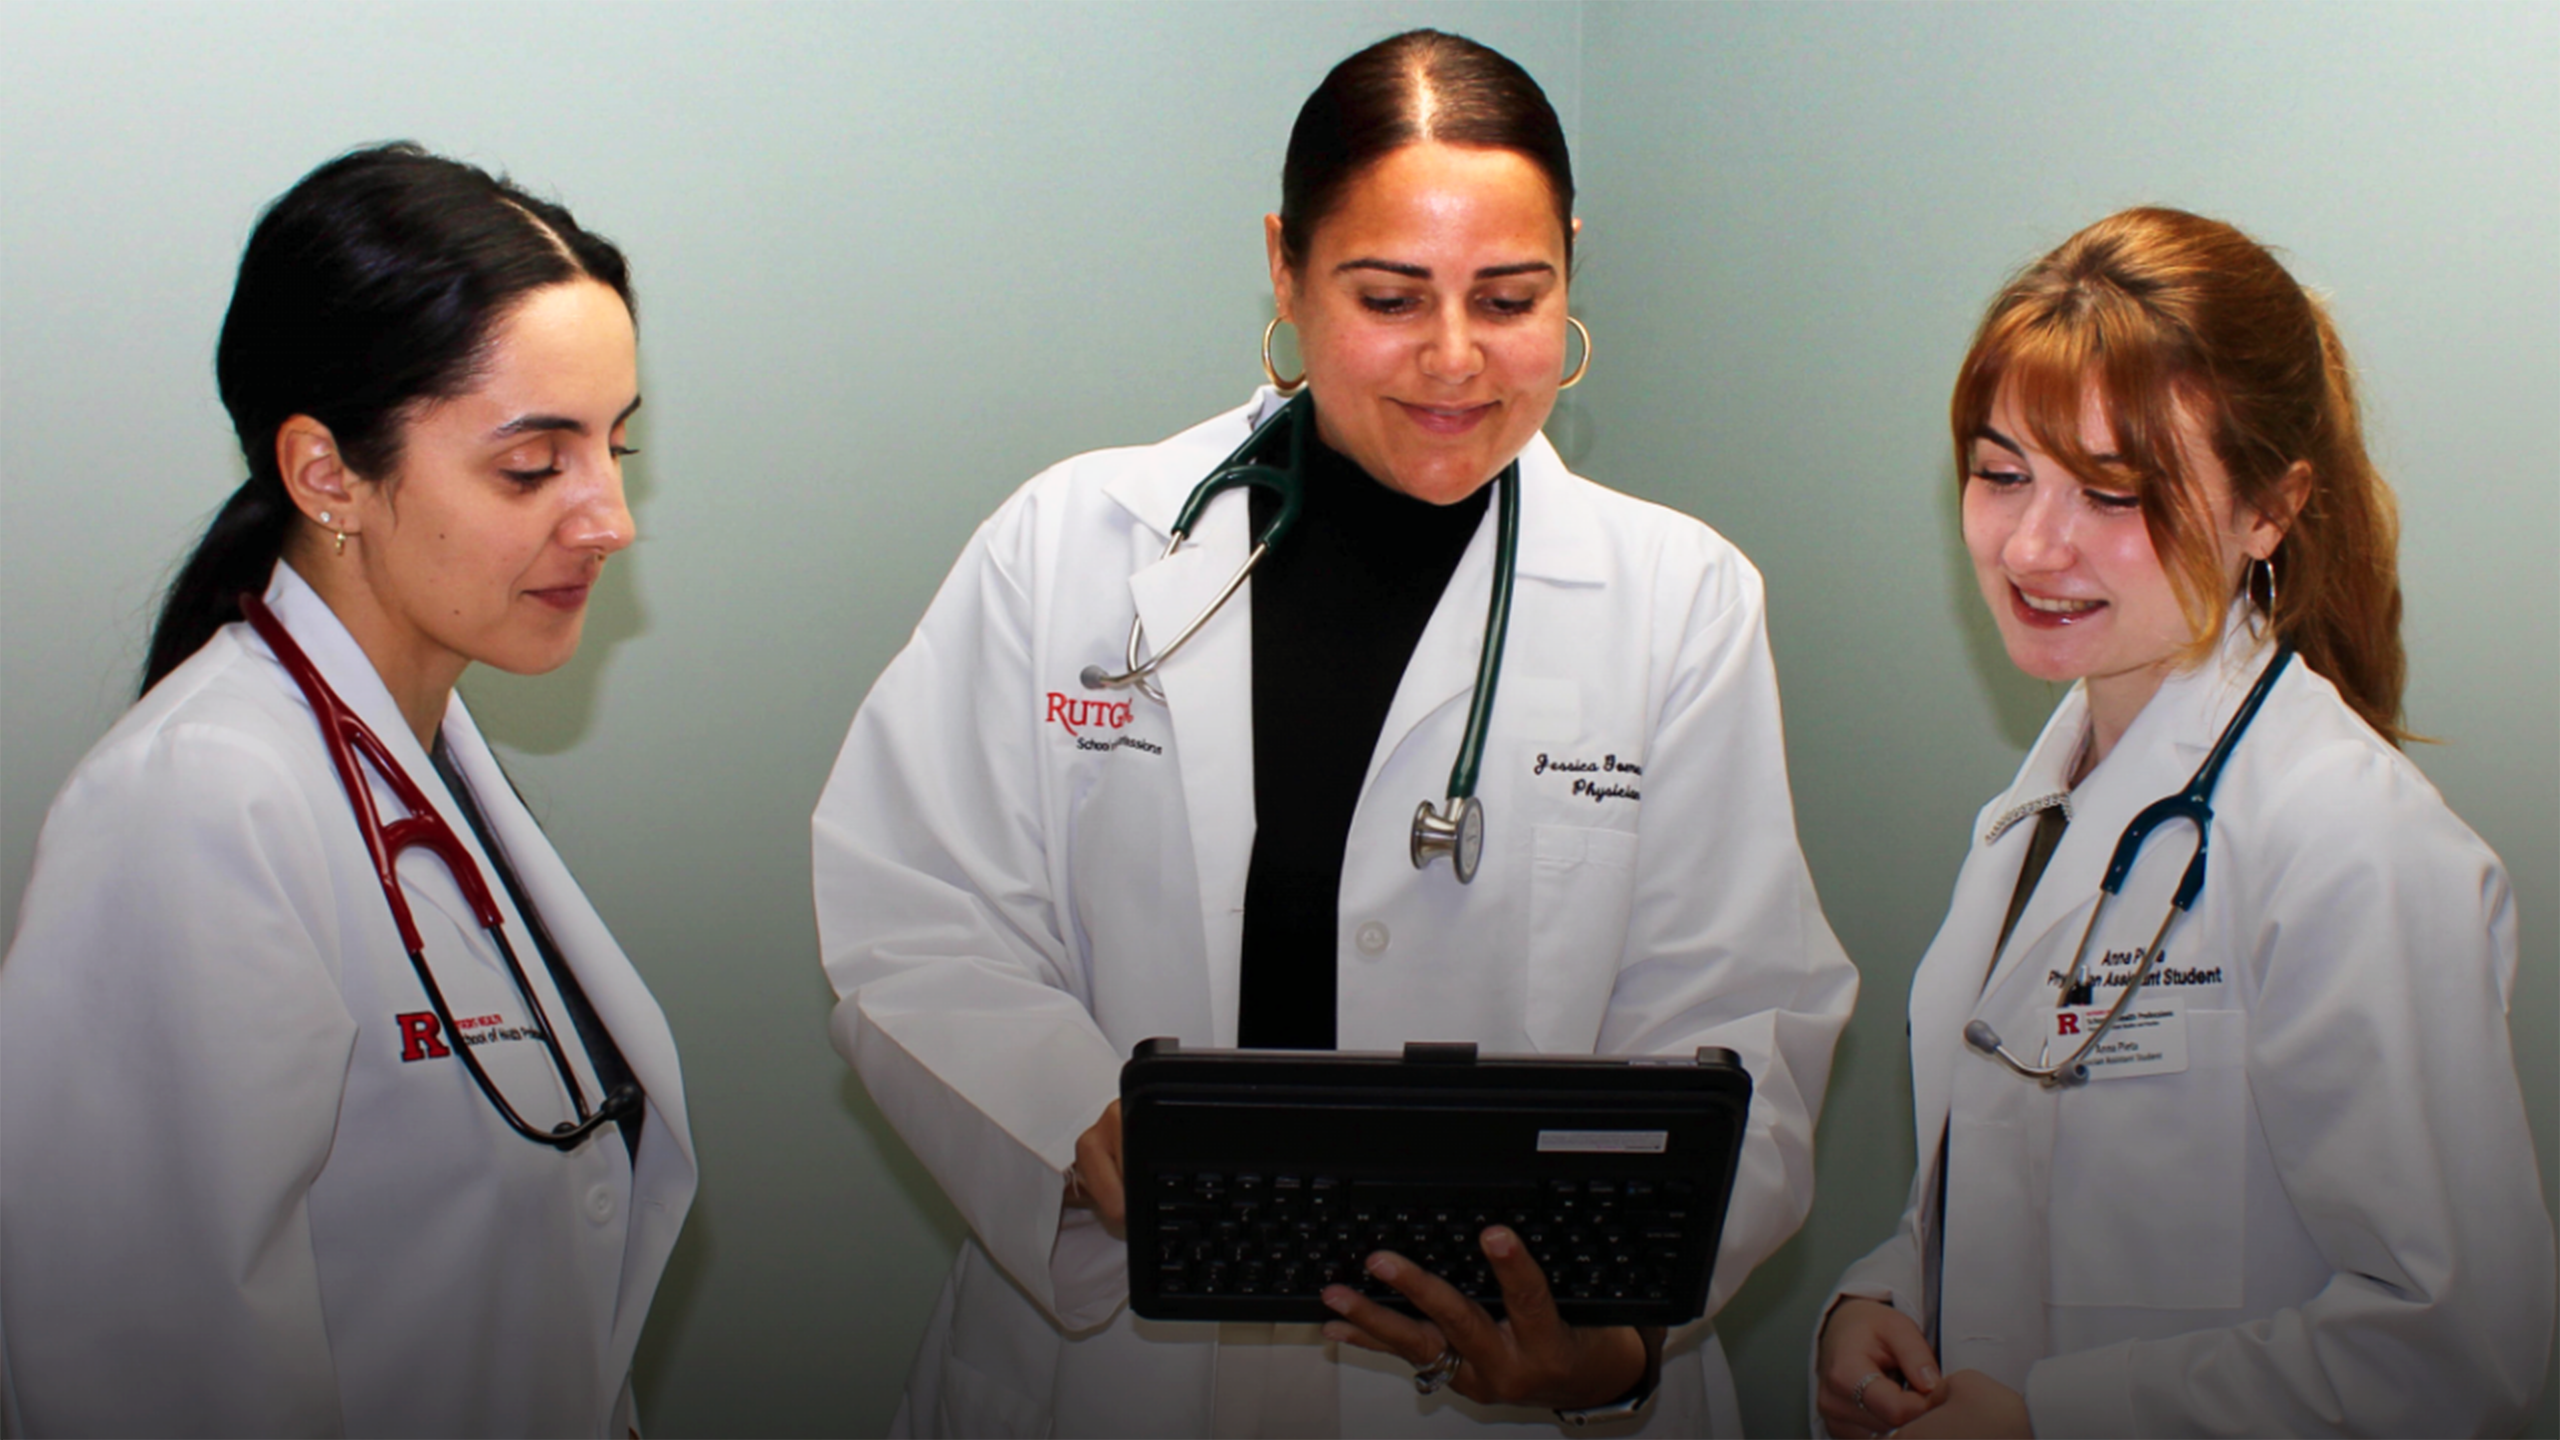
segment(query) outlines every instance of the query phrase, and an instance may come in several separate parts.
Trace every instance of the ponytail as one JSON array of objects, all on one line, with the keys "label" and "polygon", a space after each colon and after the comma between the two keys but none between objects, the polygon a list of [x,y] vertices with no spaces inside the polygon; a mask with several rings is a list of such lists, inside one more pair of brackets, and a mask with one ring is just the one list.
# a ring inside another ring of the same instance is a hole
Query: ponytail
[{"label": "ponytail", "polygon": [[146,693],[200,648],[224,625],[238,618],[237,597],[243,590],[263,593],[296,513],[275,476],[254,474],[235,490],[217,513],[168,590],[153,631],[140,689]]},{"label": "ponytail", "polygon": [[2407,661],[2400,633],[2403,603],[2396,565],[2398,519],[2393,494],[2372,463],[2365,445],[2353,371],[2326,307],[2309,296],[2320,346],[2320,412],[2302,458],[2312,467],[2312,479],[2303,504],[2272,559],[2278,589],[2273,625],[2315,671],[2329,678],[2360,717],[2395,744],[2412,737],[2401,722]]}]

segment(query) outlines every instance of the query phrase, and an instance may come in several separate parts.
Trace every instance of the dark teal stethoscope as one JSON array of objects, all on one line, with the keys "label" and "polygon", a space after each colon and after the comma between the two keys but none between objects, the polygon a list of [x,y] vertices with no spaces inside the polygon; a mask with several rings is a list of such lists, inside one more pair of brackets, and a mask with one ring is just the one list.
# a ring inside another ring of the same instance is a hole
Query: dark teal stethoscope
[{"label": "dark teal stethoscope", "polygon": [[2151,971],[2167,933],[2177,919],[2191,911],[2204,886],[2208,844],[2213,815],[2210,801],[2227,761],[2295,652],[2289,642],[2279,642],[2274,654],[2186,787],[2143,808],[2123,832],[2102,880],[2100,894],[2063,980],[2059,1004],[2068,1005],[2083,982],[2087,948],[2110,899],[2119,896],[2145,840],[2161,825],[2181,818],[2195,825],[2198,841],[2160,926],[2142,953],[2131,979],[2100,1022],[2063,1061],[2047,1065],[2050,1039],[2035,1066],[2015,1058],[1986,1020],[1969,1020],[1963,1032],[1968,1045],[2050,1089],[2086,1083],[2090,1074],[2084,1060],[2129,1009]]},{"label": "dark teal stethoscope", "polygon": [[[1168,646],[1144,660],[1143,620],[1134,616],[1124,651],[1124,671],[1115,674],[1089,664],[1079,678],[1088,689],[1134,688],[1161,704],[1165,698],[1153,677],[1243,585],[1263,556],[1291,529],[1303,506],[1307,428],[1315,422],[1312,395],[1303,389],[1254,429],[1247,439],[1191,491],[1174,524],[1165,557],[1180,549],[1211,499],[1235,486],[1260,486],[1276,493],[1281,507],[1230,580]],[[1481,861],[1485,824],[1482,804],[1475,796],[1501,664],[1516,570],[1518,527],[1518,464],[1515,458],[1495,479],[1498,498],[1495,570],[1482,649],[1466,726],[1449,781],[1445,810],[1426,800],[1416,809],[1409,854],[1416,869],[1446,854],[1460,883],[1472,883]],[[1272,464],[1274,446],[1285,447]]]}]

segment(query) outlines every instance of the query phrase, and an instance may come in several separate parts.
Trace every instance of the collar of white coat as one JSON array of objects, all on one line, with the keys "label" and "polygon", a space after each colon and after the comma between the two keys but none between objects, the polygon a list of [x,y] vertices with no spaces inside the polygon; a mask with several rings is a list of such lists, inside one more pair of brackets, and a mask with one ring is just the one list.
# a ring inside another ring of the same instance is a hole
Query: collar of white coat
[{"label": "collar of white coat", "polygon": [[[1609,578],[1604,539],[1597,517],[1580,501],[1570,473],[1543,433],[1533,436],[1519,456],[1522,507],[1516,574],[1565,584],[1602,584]],[[1194,488],[1288,397],[1265,385],[1247,403],[1138,454],[1140,460],[1105,482],[1104,492],[1157,535],[1169,538],[1173,523]]]},{"label": "collar of white coat", "polygon": [[[678,1060],[662,1013],[611,935],[527,812],[514,802],[493,756],[457,691],[451,696],[439,727],[462,773],[472,781],[489,825],[497,832],[560,950],[656,1109],[661,1110],[687,1175],[695,1164]],[[495,890],[495,870],[374,667],[327,602],[288,564],[278,560],[263,598],[339,699],[373,730],[398,764],[441,813]],[[263,640],[243,622],[241,642],[260,656],[271,656]],[[279,679],[298,700],[301,689],[285,674]]]},{"label": "collar of white coat", "polygon": [[[2234,604],[2214,652],[2201,663],[2168,676],[2090,780],[2122,757],[2154,753],[2199,759],[2209,749],[2272,654],[2271,638],[2260,615],[2244,599]],[[1990,844],[2019,822],[2047,808],[2060,805],[2067,820],[2074,815],[2069,774],[2086,740],[2088,717],[2085,681],[2076,682],[2049,720],[2008,791],[1987,807],[1982,843]]]},{"label": "collar of white coat", "polygon": [[[336,695],[377,735],[399,765],[431,796],[442,790],[428,757],[371,661],[326,601],[286,562],[279,559],[273,570],[263,598]],[[266,644],[243,624],[243,642],[260,654],[268,654]],[[449,696],[443,725],[450,725],[461,704],[458,695]]]}]

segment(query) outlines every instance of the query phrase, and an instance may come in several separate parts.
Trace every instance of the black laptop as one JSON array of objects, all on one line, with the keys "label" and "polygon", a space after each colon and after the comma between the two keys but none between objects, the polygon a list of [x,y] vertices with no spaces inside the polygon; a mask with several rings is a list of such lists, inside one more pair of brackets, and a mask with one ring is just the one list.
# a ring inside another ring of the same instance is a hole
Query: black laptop
[{"label": "black laptop", "polygon": [[1577,1324],[1678,1325],[1702,1315],[1745,1126],[1752,1081],[1728,1049],[1700,1049],[1693,1057],[1481,1057],[1473,1044],[1412,1044],[1395,1053],[1191,1050],[1162,1038],[1141,1043],[1121,1074],[1132,1309],[1149,1319],[1302,1322],[1331,1319],[1318,1295],[1337,1282],[1406,1310],[1401,1295],[1365,1273],[1365,1256],[1388,1248],[1439,1274],[1499,1317],[1504,1303],[1477,1239],[1489,1224],[1510,1226],[1544,1269],[1564,1320]]}]

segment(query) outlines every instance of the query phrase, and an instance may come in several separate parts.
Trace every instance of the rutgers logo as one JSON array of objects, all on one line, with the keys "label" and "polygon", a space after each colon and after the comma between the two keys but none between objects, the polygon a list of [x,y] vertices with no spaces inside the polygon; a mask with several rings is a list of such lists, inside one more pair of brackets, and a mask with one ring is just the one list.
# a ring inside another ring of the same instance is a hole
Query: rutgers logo
[{"label": "rutgers logo", "polygon": [[406,1012],[394,1016],[402,1037],[401,1060],[405,1063],[450,1056],[451,1050],[440,1037],[441,1025],[438,1017],[432,1012]]},{"label": "rutgers logo", "polygon": [[[406,1063],[450,1057],[452,1052],[439,1017],[434,1012],[402,1012],[394,1016],[402,1041],[401,1062]],[[518,1038],[522,1035],[539,1035],[539,1031],[529,1027],[518,1029],[499,1029],[503,1016],[495,1014],[458,1017],[454,1022],[454,1037],[467,1045],[485,1044],[493,1040]]]},{"label": "rutgers logo", "polygon": [[1072,736],[1080,736],[1085,727],[1106,728],[1115,731],[1124,729],[1133,717],[1133,703],[1081,698],[1054,691],[1047,693],[1045,722],[1054,722]]}]

